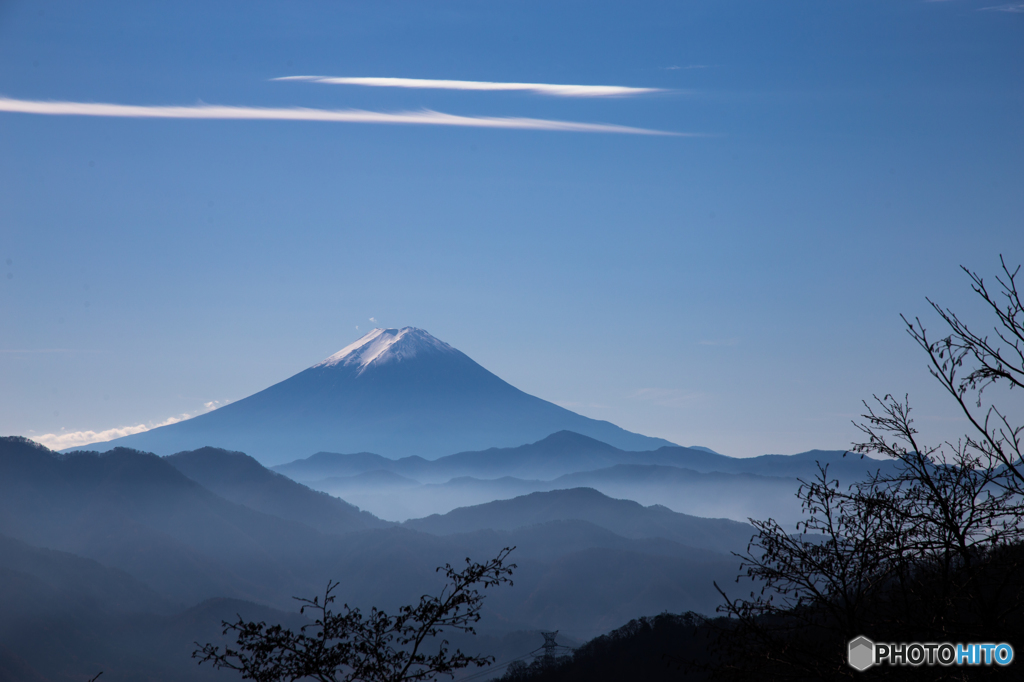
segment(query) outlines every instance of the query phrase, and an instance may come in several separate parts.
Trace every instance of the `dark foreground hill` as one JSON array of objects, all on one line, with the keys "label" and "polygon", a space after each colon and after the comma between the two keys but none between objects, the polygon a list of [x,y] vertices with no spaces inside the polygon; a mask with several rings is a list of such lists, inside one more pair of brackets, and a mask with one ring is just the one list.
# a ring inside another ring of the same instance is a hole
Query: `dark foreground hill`
[{"label": "dark foreground hill", "polygon": [[35,547],[0,534],[0,569],[6,577],[0,583],[5,592],[4,602],[6,615],[40,613],[42,602],[30,596],[31,589],[22,588],[32,584],[41,585],[67,603],[75,603],[87,608],[120,613],[150,612],[168,614],[174,612],[174,605],[146,585],[120,570],[109,568],[95,561],[68,553]]},{"label": "dark foreground hill", "polygon": [[33,611],[0,611],[0,679],[7,682],[83,682],[102,672],[101,680],[119,682],[196,680],[200,682],[231,682],[239,679],[237,673],[198,666],[191,656],[197,641],[231,645],[235,642],[223,636],[221,622],[242,616],[247,619],[262,620],[297,628],[309,622],[294,611],[282,611],[245,601],[222,599],[212,599],[173,615],[110,612],[97,605],[84,604],[43,584],[23,580],[7,585],[5,580],[0,583],[0,599],[5,606],[11,602],[10,593],[17,588],[18,597],[33,604]]},{"label": "dark foreground hill", "polygon": [[37,548],[0,535],[0,680],[7,682],[80,682],[103,670],[103,678],[123,682],[134,680],[232,680],[231,675],[198,669],[190,658],[194,640],[220,641],[220,620],[242,613],[251,618],[268,618],[297,627],[306,622],[293,613],[279,612],[247,602],[217,599],[184,611],[126,573],[69,553]]},{"label": "dark foreground hill", "polygon": [[619,682],[623,680],[642,680],[646,682],[676,682],[683,680],[695,682],[707,679],[708,675],[698,666],[706,666],[711,660],[709,649],[712,632],[703,619],[690,613],[674,614],[665,612],[655,616],[634,619],[610,632],[587,642],[571,651],[559,650],[560,657],[548,665],[538,657],[515,662],[496,671],[491,679],[499,679],[503,682]]},{"label": "dark foreground hill", "polygon": [[[1004,666],[979,659],[965,665],[882,665],[858,673],[847,664],[848,644],[854,633],[870,632],[874,642],[1006,642],[1017,652],[1024,635],[1024,581],[1020,580],[1024,563],[1024,544],[1017,542],[1002,545],[975,566],[937,566],[926,560],[915,567],[912,591],[898,582],[850,589],[856,597],[856,608],[850,608],[850,593],[825,595],[825,603],[789,608],[745,620],[722,617],[709,619],[695,613],[667,613],[635,619],[578,647],[553,661],[528,658],[499,670],[501,682],[619,682],[623,680],[666,682],[713,679],[717,680],[781,682],[854,679],[945,681],[1017,679],[1016,660]],[[987,603],[999,603],[999,609],[986,609]]]},{"label": "dark foreground hill", "polygon": [[0,438],[0,533],[33,545],[74,553],[128,573],[162,594],[185,603],[222,596],[286,604],[297,589],[308,589],[308,570],[327,550],[321,534],[306,525],[259,512],[217,496],[155,455],[120,448],[107,453],[56,454],[23,439]]}]

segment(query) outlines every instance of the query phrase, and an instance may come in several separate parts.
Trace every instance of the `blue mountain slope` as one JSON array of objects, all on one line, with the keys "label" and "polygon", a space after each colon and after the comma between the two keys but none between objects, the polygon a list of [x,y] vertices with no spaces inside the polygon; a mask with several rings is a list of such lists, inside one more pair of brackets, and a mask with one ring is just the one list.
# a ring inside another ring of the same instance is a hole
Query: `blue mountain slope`
[{"label": "blue mountain slope", "polygon": [[211,448],[183,452],[163,458],[180,472],[216,494],[230,501],[273,516],[299,522],[325,533],[343,533],[388,525],[379,519],[342,500],[322,492],[318,492],[265,468],[252,458],[243,453]]},{"label": "blue mountain slope", "polygon": [[455,452],[529,444],[561,430],[571,430],[627,450],[650,450],[671,443],[629,432],[605,421],[593,420],[523,392],[494,375],[461,352],[416,328],[399,329],[378,329],[324,361],[258,393],[207,414],[103,444],[102,448],[129,447],[164,455],[207,446],[243,451],[266,465],[280,464],[317,451],[372,452],[389,457],[417,455],[430,459]]},{"label": "blue mountain slope", "polygon": [[693,547],[726,553],[744,550],[754,531],[750,525],[726,519],[709,519],[677,513],[658,505],[645,507],[633,501],[612,499],[589,487],[545,492],[537,492],[507,500],[500,500],[470,507],[462,507],[443,515],[434,515],[405,522],[407,528],[440,535],[463,533],[486,529],[509,530],[560,520],[579,520],[589,522],[627,538],[663,538]]}]

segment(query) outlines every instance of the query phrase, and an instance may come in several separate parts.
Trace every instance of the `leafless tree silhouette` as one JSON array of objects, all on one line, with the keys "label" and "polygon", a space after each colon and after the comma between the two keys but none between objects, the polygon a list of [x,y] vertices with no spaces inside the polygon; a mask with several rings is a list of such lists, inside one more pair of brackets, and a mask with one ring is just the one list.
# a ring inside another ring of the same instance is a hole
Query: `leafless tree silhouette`
[{"label": "leafless tree silhouette", "polygon": [[[967,417],[973,431],[959,441],[935,446],[923,443],[911,417],[910,400],[876,396],[857,425],[866,438],[852,447],[851,454],[884,456],[896,461],[895,473],[877,473],[843,491],[823,466],[815,480],[803,482],[799,492],[805,514],[794,535],[773,520],[752,521],[758,531],[743,559],[742,574],[759,586],[745,598],[731,599],[719,588],[726,603],[719,610],[730,618],[718,632],[719,656],[713,668],[717,676],[743,678],[755,673],[762,679],[838,679],[859,674],[845,665],[845,642],[862,634],[883,641],[1001,641],[1024,634],[1024,519],[1021,438],[1024,426],[1015,426],[1007,412],[982,400],[984,389],[996,384],[1024,389],[1024,311],[1015,281],[1020,268],[1011,271],[1001,257],[1000,294],[994,297],[978,275],[965,269],[987,310],[996,314],[995,340],[972,332],[954,313],[929,301],[951,330],[945,338],[931,342],[920,319],[905,320],[909,334],[928,354],[931,372]],[[933,680],[946,675],[959,679],[964,670],[929,670]]]},{"label": "leafless tree silhouette", "polygon": [[1008,469],[1019,492],[1024,485],[1024,471],[1021,467],[1024,424],[1013,425],[1009,417],[995,405],[985,404],[983,395],[986,388],[997,385],[1024,390],[1024,307],[1016,281],[1020,271],[1020,265],[1011,270],[1000,255],[1002,275],[995,277],[999,289],[991,293],[983,280],[976,272],[962,268],[971,280],[972,289],[982,300],[986,309],[995,316],[994,336],[975,333],[952,311],[928,299],[931,305],[948,327],[947,335],[935,341],[930,340],[921,319],[908,320],[904,317],[910,334],[929,356],[931,373],[955,400],[974,430],[966,437],[964,447],[975,452],[979,456],[1001,464]]},{"label": "leafless tree silhouette", "polygon": [[[300,611],[316,613],[315,622],[294,632],[279,625],[244,621],[241,617],[234,623],[224,622],[224,634],[233,633],[237,636],[236,648],[227,647],[223,650],[212,644],[200,645],[193,655],[200,663],[211,662],[215,667],[239,671],[243,678],[266,682],[290,682],[307,679],[324,682],[407,682],[433,679],[438,675],[449,675],[470,665],[483,666],[492,663],[494,658],[449,651],[447,640],[435,638],[448,630],[475,633],[474,624],[479,621],[483,595],[480,590],[503,584],[512,584],[511,575],[516,564],[504,565],[513,548],[505,548],[494,558],[483,564],[466,560],[466,567],[459,572],[450,565],[438,568],[447,577],[447,584],[437,596],[424,595],[418,604],[402,606],[394,616],[373,607],[367,615],[345,603],[337,613],[333,609],[338,582],[329,583],[322,598],[297,598],[302,605]],[[438,647],[432,654],[422,652],[427,645]]]}]

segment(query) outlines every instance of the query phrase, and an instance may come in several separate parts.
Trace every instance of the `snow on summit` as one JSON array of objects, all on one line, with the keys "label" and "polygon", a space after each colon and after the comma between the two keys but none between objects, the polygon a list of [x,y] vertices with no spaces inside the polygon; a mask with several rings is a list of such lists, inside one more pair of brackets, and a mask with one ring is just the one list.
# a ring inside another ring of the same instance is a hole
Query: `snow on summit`
[{"label": "snow on summit", "polygon": [[457,353],[455,349],[434,337],[424,330],[412,327],[405,327],[401,329],[392,329],[376,328],[359,339],[313,367],[357,367],[360,374],[372,364],[379,366],[390,362],[410,359],[423,352],[434,352]]},{"label": "snow on summit", "polygon": [[104,450],[123,446],[164,454],[198,449],[207,445],[245,452],[265,465],[282,463],[302,452],[371,452],[395,459],[413,455],[430,458],[493,447],[513,447],[541,440],[554,432],[569,430],[626,450],[652,450],[672,443],[628,432],[608,422],[593,420],[523,392],[482,367],[460,351],[415,327],[396,329],[377,328],[326,359],[286,379],[224,407],[193,418],[103,443]]}]

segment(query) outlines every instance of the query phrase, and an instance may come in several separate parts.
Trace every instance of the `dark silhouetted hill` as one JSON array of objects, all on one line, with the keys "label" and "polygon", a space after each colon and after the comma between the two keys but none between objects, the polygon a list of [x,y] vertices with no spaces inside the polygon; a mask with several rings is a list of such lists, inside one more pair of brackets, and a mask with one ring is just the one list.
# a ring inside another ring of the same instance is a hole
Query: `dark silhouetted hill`
[{"label": "dark silhouetted hill", "polygon": [[[174,610],[173,604],[142,583],[123,571],[106,567],[96,561],[65,552],[39,548],[5,536],[0,536],[0,568],[12,575],[28,576],[46,586],[51,590],[91,605],[102,605],[103,610],[127,613],[140,612],[169,613]],[[9,612],[11,602],[3,600]],[[35,609],[29,605],[28,611]]]},{"label": "dark silhouetted hill", "polygon": [[176,614],[124,613],[109,610],[104,602],[81,598],[77,592],[59,589],[24,574],[14,574],[0,568],[0,652],[0,680],[7,682],[82,682],[103,671],[101,679],[119,682],[196,680],[202,682],[225,682],[237,678],[237,674],[197,665],[191,656],[197,642],[235,643],[222,635],[221,620],[234,621],[239,614],[248,619],[277,623],[296,628],[308,622],[294,610],[281,611],[240,600],[213,599]]},{"label": "dark silhouetted hill", "polygon": [[20,438],[0,438],[0,533],[37,546],[70,552],[122,570],[161,593],[187,603],[214,596],[230,596],[285,604],[296,589],[308,587],[301,573],[325,551],[323,535],[303,524],[261,513],[217,496],[155,455],[124,449],[109,452],[60,455]]},{"label": "dark silhouetted hill", "polygon": [[448,513],[405,522],[404,527],[442,535],[488,529],[509,530],[557,520],[581,520],[589,522],[627,538],[663,538],[694,547],[727,553],[745,549],[753,531],[750,525],[726,519],[706,519],[677,513],[660,506],[645,507],[633,501],[612,499],[589,487],[538,493],[454,510]]},{"label": "dark silhouetted hill", "polygon": [[389,525],[367,512],[362,512],[356,507],[336,497],[310,489],[282,475],[269,470],[244,453],[207,447],[197,450],[179,453],[164,458],[177,470],[223,498],[261,512],[304,524],[322,532],[339,534]]}]

